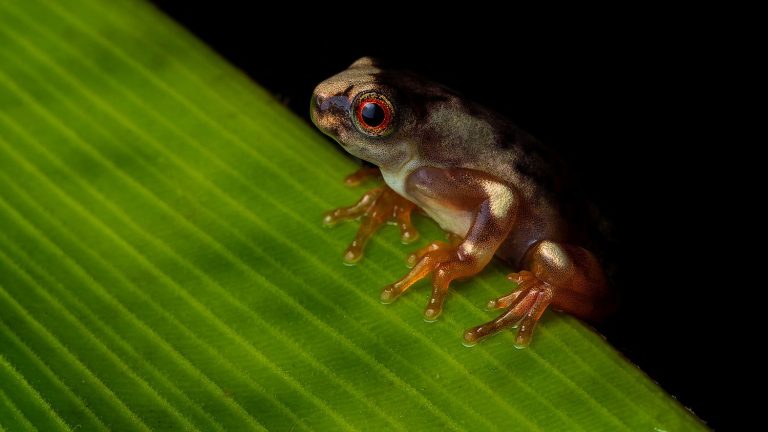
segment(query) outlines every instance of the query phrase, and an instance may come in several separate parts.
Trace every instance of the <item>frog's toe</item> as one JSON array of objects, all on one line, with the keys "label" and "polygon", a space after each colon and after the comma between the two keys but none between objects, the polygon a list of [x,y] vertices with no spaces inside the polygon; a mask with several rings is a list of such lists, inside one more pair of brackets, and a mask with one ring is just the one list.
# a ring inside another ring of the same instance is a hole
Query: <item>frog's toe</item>
[{"label": "frog's toe", "polygon": [[400,221],[399,219],[397,223],[400,229],[401,233],[401,242],[404,244],[409,244],[415,242],[419,237],[419,233],[417,229],[413,225],[410,220],[410,211],[406,221]]},{"label": "frog's toe", "polygon": [[415,251],[407,256],[407,264],[410,269],[417,264],[423,257],[430,253],[433,253],[440,250],[454,250],[461,240],[461,237],[449,233],[448,237],[448,241],[434,241],[427,245]]},{"label": "frog's toe", "polygon": [[340,222],[357,219],[366,213],[370,207],[374,204],[383,193],[385,188],[379,187],[366,192],[354,205],[346,207],[341,207],[324,213],[323,218],[323,225],[329,227],[333,226]]},{"label": "frog's toe", "polygon": [[523,271],[519,273],[510,273],[506,278],[517,284],[517,289],[508,294],[489,301],[486,307],[489,310],[501,309],[510,307],[521,295],[525,295],[530,291],[530,287],[535,284],[537,280],[531,272],[527,271]]},{"label": "frog's toe", "polygon": [[442,242],[435,242],[421,249],[409,257],[409,264],[412,264],[412,268],[408,274],[383,290],[381,298],[383,303],[390,303],[405,292],[408,288],[420,280],[432,274],[432,293],[424,313],[424,319],[429,322],[435,321],[442,312],[444,303],[447,297],[450,283],[454,280],[474,275],[482,269],[483,263],[471,257],[460,254],[457,246]]},{"label": "frog's toe", "polygon": [[414,284],[427,276],[434,271],[441,261],[445,260],[449,254],[454,251],[439,248],[435,246],[432,251],[426,254],[415,263],[410,271],[404,277],[388,286],[383,289],[381,295],[381,301],[386,304],[391,303],[395,300]]},{"label": "frog's toe", "polygon": [[344,263],[350,265],[357,263],[362,258],[364,249],[368,241],[380,226],[384,222],[366,213],[361,219],[361,223],[357,233],[353,240],[346,249],[344,256]]},{"label": "frog's toe", "polygon": [[507,328],[518,328],[515,344],[516,347],[521,348],[528,346],[532,338],[533,331],[538,320],[551,302],[554,295],[554,290],[552,286],[538,279],[529,272],[520,272],[524,275],[516,275],[520,280],[518,288],[510,294],[489,302],[489,309],[495,309],[502,308],[506,309],[498,318],[467,330],[464,335],[464,344],[470,347],[482,339],[497,333]]},{"label": "frog's toe", "polygon": [[434,241],[429,244],[419,249],[408,255],[407,260],[407,264],[409,268],[413,268],[426,254],[437,251],[441,249],[447,249],[451,246],[445,242],[441,241]]}]

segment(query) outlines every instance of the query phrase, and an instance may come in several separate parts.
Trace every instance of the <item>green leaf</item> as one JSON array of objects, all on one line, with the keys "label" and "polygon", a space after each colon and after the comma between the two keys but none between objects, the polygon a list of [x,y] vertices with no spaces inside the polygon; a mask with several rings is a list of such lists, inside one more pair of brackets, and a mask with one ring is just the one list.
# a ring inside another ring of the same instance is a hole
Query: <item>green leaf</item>
[{"label": "green leaf", "polygon": [[[330,230],[321,228],[322,211],[352,202],[363,191],[345,188],[340,180],[356,166],[318,133],[151,6],[134,0],[49,2],[18,0],[0,2],[0,425],[2,430],[138,430],[142,429],[211,430],[680,430],[705,429],[701,423],[584,325],[568,316],[547,312],[529,350],[515,350],[511,333],[499,335],[470,349],[461,345],[462,330],[495,316],[481,309],[487,300],[511,289],[502,268],[493,266],[476,279],[456,286],[438,323],[426,324],[420,316],[429,292],[421,284],[391,306],[378,303],[379,289],[405,272],[404,257],[413,247],[400,246],[395,228],[386,227],[370,245],[366,259],[354,268],[341,265],[341,253],[357,228],[353,223]],[[418,219],[423,244],[442,235],[431,221]]]}]

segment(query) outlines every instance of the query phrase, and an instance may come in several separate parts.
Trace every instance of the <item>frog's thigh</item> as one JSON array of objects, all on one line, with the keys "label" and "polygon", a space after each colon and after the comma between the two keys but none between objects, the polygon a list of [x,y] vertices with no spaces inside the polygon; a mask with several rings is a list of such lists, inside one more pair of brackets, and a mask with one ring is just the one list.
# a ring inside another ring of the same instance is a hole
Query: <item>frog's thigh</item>
[{"label": "frog's thigh", "polygon": [[596,257],[586,249],[577,246],[545,240],[532,245],[526,255],[524,262],[524,267],[529,269],[538,279],[555,287],[555,293],[551,304],[554,308],[565,311],[582,318],[595,318],[598,313],[598,308],[607,290],[607,283],[602,267]]}]

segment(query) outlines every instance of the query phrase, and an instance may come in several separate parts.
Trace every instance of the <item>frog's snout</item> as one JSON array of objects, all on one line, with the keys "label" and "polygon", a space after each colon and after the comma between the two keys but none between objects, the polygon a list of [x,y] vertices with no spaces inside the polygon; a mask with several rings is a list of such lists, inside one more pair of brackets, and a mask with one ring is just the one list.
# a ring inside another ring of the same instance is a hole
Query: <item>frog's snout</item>
[{"label": "frog's snout", "polygon": [[311,102],[311,109],[314,114],[315,110],[319,110],[322,104],[326,97],[325,95],[318,95],[317,93],[313,93],[312,95]]},{"label": "frog's snout", "polygon": [[346,95],[330,95],[317,88],[312,95],[310,103],[310,114],[312,122],[325,133],[331,135],[335,135],[335,131],[341,126],[348,114],[350,103]]},{"label": "frog's snout", "polygon": [[349,112],[350,103],[348,97],[345,95],[329,95],[315,91],[313,94],[311,104],[312,113],[318,118],[330,115],[345,115]]}]

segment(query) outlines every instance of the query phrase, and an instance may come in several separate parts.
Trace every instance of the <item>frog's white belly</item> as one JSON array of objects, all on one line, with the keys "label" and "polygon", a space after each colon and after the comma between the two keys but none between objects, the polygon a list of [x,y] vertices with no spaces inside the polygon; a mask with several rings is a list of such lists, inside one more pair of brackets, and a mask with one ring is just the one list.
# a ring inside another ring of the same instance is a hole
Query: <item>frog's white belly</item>
[{"label": "frog's white belly", "polygon": [[426,205],[420,201],[418,203],[423,210],[445,230],[465,238],[471,225],[472,219],[472,214],[467,211],[458,210],[438,205]]},{"label": "frog's white belly", "polygon": [[440,203],[440,201],[423,195],[413,196],[406,191],[405,185],[405,181],[409,174],[415,170],[420,164],[411,161],[396,172],[381,170],[384,181],[389,187],[402,196],[415,203],[442,228],[447,231],[465,237],[472,223],[472,213],[468,211],[448,207]]}]

